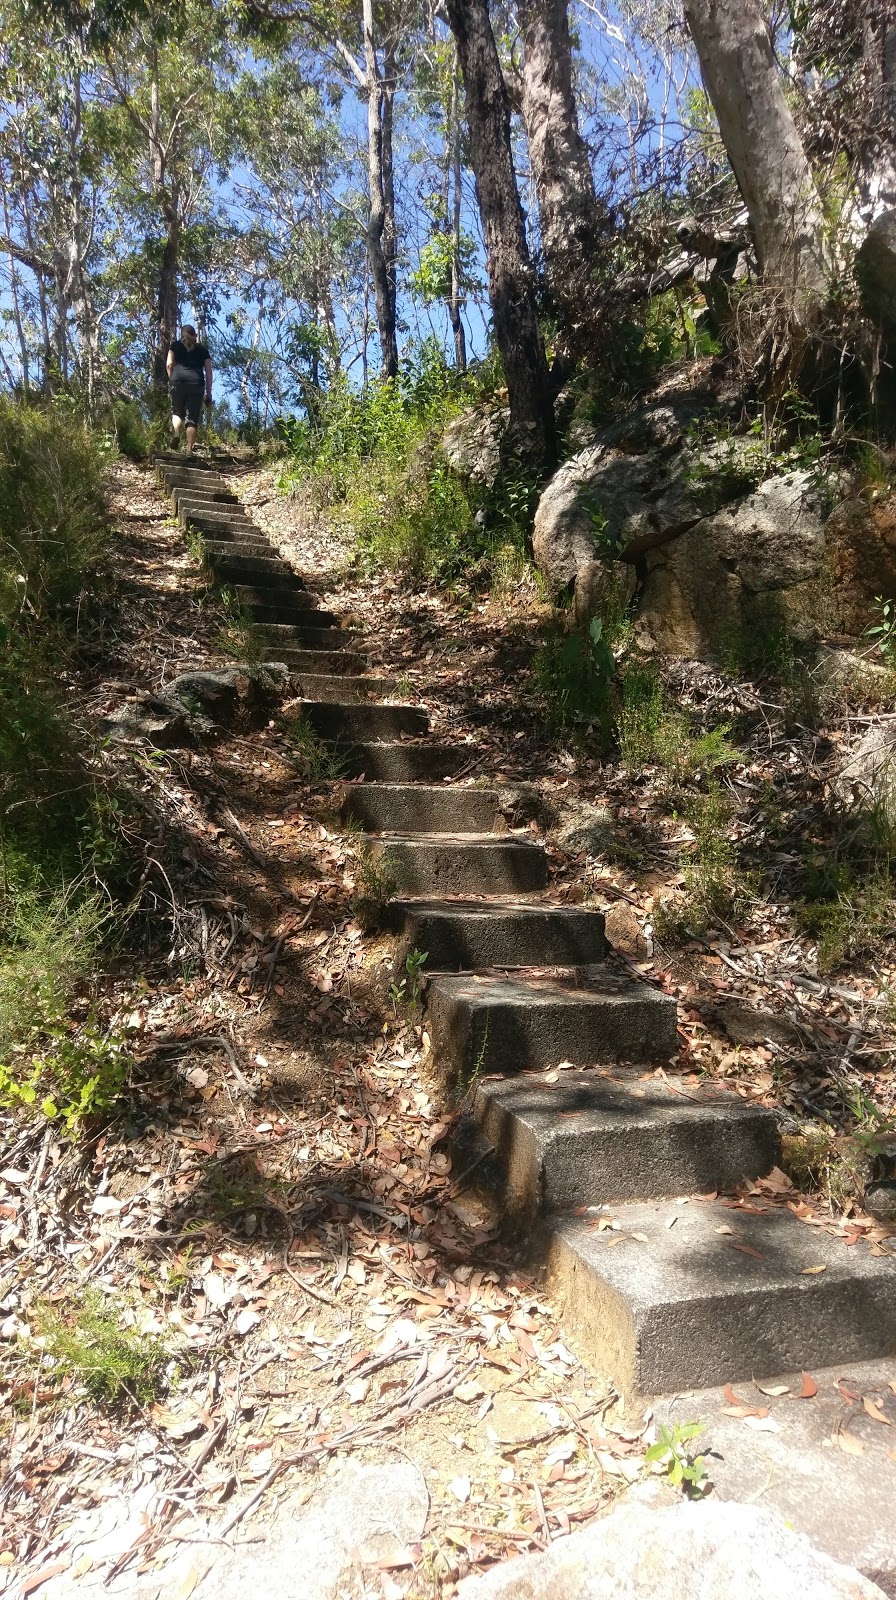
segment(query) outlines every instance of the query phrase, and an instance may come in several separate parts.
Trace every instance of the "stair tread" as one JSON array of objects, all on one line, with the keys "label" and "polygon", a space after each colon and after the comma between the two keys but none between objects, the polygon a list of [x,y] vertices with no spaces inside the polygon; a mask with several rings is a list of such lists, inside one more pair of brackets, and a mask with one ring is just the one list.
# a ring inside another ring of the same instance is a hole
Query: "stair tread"
[{"label": "stair tread", "polygon": [[[684,1300],[710,1301],[735,1291],[747,1294],[785,1286],[811,1297],[834,1282],[881,1281],[892,1286],[896,1310],[896,1254],[875,1255],[862,1243],[848,1248],[843,1236],[803,1223],[785,1207],[771,1205],[758,1216],[718,1200],[678,1199],[626,1202],[596,1208],[591,1216],[554,1216],[551,1227],[581,1258],[632,1302],[657,1307]],[[618,1227],[599,1229],[600,1215],[611,1217]],[[824,1273],[807,1273],[806,1269],[824,1264]],[[622,1248],[612,1244],[622,1237]]]},{"label": "stair tread", "polygon": [[648,994],[664,998],[663,991],[615,972],[598,964],[567,969],[557,968],[540,969],[533,967],[515,970],[512,975],[498,971],[481,974],[440,974],[432,979],[432,986],[456,1002],[509,1004],[542,1005],[569,1007],[604,1003],[609,999],[624,999],[630,996]]}]

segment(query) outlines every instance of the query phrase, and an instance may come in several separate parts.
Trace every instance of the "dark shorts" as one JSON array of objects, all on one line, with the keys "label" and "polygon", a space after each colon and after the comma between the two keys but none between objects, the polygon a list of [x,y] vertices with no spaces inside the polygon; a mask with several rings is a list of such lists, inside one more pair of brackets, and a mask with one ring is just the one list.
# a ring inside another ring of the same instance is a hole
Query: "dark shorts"
[{"label": "dark shorts", "polygon": [[198,426],[201,420],[204,392],[203,386],[174,381],[170,386],[172,414],[183,419],[191,425]]}]

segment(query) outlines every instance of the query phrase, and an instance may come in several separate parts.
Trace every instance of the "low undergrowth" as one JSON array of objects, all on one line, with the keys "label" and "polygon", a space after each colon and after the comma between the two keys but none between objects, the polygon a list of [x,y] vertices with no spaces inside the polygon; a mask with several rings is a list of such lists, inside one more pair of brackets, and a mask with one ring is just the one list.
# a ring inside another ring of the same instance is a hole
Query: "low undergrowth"
[{"label": "low undergrowth", "polygon": [[142,1407],[150,1403],[163,1388],[167,1355],[164,1345],[154,1336],[142,1334],[126,1323],[127,1309],[94,1291],[82,1303],[62,1309],[48,1303],[36,1307],[33,1330],[39,1336],[52,1380],[72,1380],[95,1404],[103,1408]]},{"label": "low undergrowth", "polygon": [[106,934],[125,878],[122,842],[122,801],[102,769],[95,737],[79,718],[72,693],[79,653],[102,637],[103,606],[109,594],[110,533],[101,497],[106,455],[102,440],[64,410],[21,405],[0,401],[0,1102],[42,1107],[70,1123],[108,1099],[109,1074],[73,1049],[59,1032],[71,994],[89,987],[99,946]]}]

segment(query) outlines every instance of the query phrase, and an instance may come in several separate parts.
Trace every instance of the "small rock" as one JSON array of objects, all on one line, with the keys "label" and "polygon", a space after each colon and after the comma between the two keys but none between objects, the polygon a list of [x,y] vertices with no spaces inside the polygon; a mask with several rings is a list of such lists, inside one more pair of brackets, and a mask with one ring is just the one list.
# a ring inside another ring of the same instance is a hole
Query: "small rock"
[{"label": "small rock", "polygon": [[883,1592],[859,1573],[817,1550],[806,1537],[792,1531],[785,1522],[767,1510],[732,1502],[704,1501],[659,1508],[628,1501],[586,1529],[556,1542],[545,1552],[505,1562],[484,1576],[468,1579],[458,1587],[458,1600],[620,1600],[636,1596],[641,1600],[739,1600],[792,1600],[796,1594],[803,1600],[884,1600]]},{"label": "small rock", "polygon": [[217,671],[197,671],[179,675],[166,686],[166,697],[225,725],[233,720],[242,701],[247,703],[253,699],[253,680],[247,673],[234,669],[224,669]]},{"label": "small rock", "polygon": [[104,719],[103,727],[107,737],[116,742],[127,743],[146,741],[156,748],[173,748],[190,743],[190,733],[186,717],[180,707],[175,707],[163,700],[149,699],[135,704],[127,704],[117,709]]},{"label": "small rock", "polygon": [[613,824],[611,814],[606,808],[586,803],[565,810],[560,826],[554,831],[554,840],[559,847],[570,854],[601,855],[611,841]]},{"label": "small rock", "polygon": [[896,1180],[884,1180],[869,1184],[864,1193],[864,1208],[874,1219],[896,1230]]},{"label": "small rock", "polygon": [[523,784],[501,787],[498,792],[500,809],[510,827],[516,828],[526,826],[530,821],[534,821],[542,828],[550,827],[556,819],[556,811],[535,784]]},{"label": "small rock", "polygon": [[633,908],[627,901],[619,900],[610,906],[604,914],[606,936],[612,946],[634,960],[646,960],[652,955],[652,941],[645,933],[640,920]]},{"label": "small rock", "polygon": [[716,1008],[716,1015],[732,1042],[738,1045],[753,1045],[768,1042],[786,1047],[798,1045],[802,1042],[800,1030],[785,1017],[764,1009],[756,1009],[735,1002]]}]

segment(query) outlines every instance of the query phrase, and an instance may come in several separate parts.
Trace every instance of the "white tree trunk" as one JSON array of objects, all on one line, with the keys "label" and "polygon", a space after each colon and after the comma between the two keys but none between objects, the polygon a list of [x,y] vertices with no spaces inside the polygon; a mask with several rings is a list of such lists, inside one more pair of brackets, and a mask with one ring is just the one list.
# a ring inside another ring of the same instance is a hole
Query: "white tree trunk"
[{"label": "white tree trunk", "polygon": [[797,341],[810,330],[829,281],[829,264],[822,207],[804,147],[788,106],[768,29],[758,0],[685,0],[685,15],[700,61],[704,82],[717,115],[722,138],[748,210],[764,280],[776,293],[791,322]]},{"label": "white tree trunk", "polygon": [[579,130],[572,81],[572,69],[567,0],[526,0],[518,12],[524,40],[524,57],[521,79],[522,107],[539,210],[542,245],[549,285],[557,302],[568,307],[581,300],[582,277],[594,255],[598,215],[590,158]]}]

